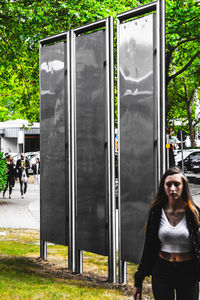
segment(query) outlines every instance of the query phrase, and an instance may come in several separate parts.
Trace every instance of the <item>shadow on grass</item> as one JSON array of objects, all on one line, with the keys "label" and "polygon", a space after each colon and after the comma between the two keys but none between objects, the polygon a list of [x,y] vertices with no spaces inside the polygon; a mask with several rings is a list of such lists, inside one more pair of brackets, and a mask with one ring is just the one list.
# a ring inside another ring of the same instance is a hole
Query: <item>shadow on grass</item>
[{"label": "shadow on grass", "polygon": [[126,296],[131,296],[133,291],[131,286],[114,284],[109,283],[105,276],[100,276],[91,272],[89,272],[82,274],[77,274],[73,273],[66,268],[62,267],[47,261],[41,259],[37,257],[28,258],[26,257],[0,256],[0,278],[9,278],[9,280],[18,282],[18,280],[25,281],[29,281],[29,284],[35,284],[35,281],[42,282],[44,283],[45,281],[53,283],[59,282],[60,283],[73,285],[79,288],[83,287],[92,288],[112,290],[116,290],[120,291]]}]

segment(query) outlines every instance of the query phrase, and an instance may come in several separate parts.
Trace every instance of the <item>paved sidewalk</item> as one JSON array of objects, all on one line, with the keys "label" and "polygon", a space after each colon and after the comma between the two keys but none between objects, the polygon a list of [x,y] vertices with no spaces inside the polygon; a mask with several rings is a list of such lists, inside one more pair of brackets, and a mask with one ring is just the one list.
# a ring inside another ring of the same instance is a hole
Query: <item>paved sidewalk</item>
[{"label": "paved sidewalk", "polygon": [[28,184],[27,192],[24,199],[21,198],[20,187],[19,183],[16,183],[12,193],[12,199],[8,199],[8,189],[4,200],[2,191],[0,194],[0,227],[9,228],[17,228],[36,229],[40,229],[40,202],[39,185],[35,186],[34,184]]},{"label": "paved sidewalk", "polygon": [[[11,228],[23,228],[40,229],[40,191],[39,185],[28,184],[27,192],[24,199],[21,198],[20,192],[20,188],[19,183],[16,183],[12,195],[12,199],[8,199],[8,190],[6,193],[6,199],[3,199],[3,192],[0,193],[0,227]],[[200,206],[200,185],[190,184],[190,189],[194,199],[196,203]]]}]

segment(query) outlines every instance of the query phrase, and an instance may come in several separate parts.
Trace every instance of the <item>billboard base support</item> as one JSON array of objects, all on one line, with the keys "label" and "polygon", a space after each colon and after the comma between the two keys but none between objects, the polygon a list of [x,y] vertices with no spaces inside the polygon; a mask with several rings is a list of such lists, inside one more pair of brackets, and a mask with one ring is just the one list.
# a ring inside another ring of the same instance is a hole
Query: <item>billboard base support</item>
[{"label": "billboard base support", "polygon": [[40,258],[42,259],[46,259],[47,257],[47,242],[42,240],[40,242]]},{"label": "billboard base support", "polygon": [[83,251],[81,250],[77,250],[76,253],[76,265],[75,272],[78,274],[82,274],[83,272]]},{"label": "billboard base support", "polygon": [[119,260],[119,270],[118,268],[119,274],[119,283],[122,284],[126,284],[127,282],[127,263],[125,261]]}]

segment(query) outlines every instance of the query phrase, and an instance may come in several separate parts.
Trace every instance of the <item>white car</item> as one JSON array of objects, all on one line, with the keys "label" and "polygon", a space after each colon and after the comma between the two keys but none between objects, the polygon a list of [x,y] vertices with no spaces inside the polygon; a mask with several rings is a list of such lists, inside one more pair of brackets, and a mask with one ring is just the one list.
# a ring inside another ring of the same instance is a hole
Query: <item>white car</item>
[{"label": "white car", "polygon": [[25,153],[25,157],[29,160],[30,167],[28,171],[30,175],[31,174],[33,173],[32,166],[32,165],[36,163],[36,158],[39,158],[40,160],[40,153],[39,151],[37,152],[33,152]]}]

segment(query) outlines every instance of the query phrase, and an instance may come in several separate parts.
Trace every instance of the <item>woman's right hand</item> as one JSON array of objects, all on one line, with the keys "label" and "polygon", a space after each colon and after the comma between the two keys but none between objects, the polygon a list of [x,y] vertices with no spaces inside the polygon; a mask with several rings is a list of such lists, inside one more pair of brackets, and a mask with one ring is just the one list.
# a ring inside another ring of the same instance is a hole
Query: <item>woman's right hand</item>
[{"label": "woman's right hand", "polygon": [[134,287],[133,292],[134,300],[141,300],[142,298],[142,288],[140,287]]}]

